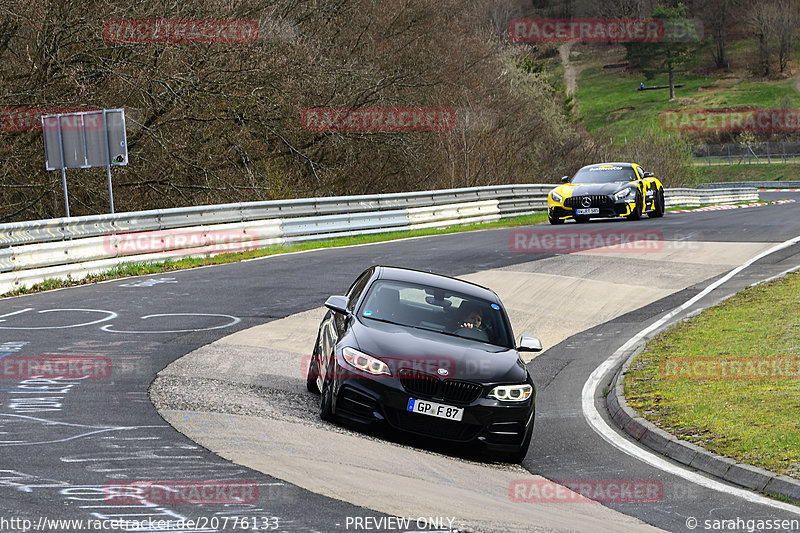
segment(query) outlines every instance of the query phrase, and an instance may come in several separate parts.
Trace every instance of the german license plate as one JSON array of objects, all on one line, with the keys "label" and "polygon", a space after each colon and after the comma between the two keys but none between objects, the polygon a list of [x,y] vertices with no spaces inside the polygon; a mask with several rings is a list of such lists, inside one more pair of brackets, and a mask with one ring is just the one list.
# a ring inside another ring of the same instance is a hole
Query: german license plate
[{"label": "german license plate", "polygon": [[599,208],[584,208],[580,209],[577,209],[576,212],[577,215],[586,215],[599,214],[600,212]]},{"label": "german license plate", "polygon": [[456,421],[461,421],[463,416],[464,409],[450,406],[433,402],[410,398],[407,407],[407,411],[415,413]]}]

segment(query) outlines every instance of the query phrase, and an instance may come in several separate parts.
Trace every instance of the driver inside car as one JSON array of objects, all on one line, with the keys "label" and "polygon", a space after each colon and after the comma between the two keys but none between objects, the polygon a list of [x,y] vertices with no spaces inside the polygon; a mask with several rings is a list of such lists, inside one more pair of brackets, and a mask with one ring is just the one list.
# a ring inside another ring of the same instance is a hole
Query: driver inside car
[{"label": "driver inside car", "polygon": [[474,328],[481,329],[482,321],[482,316],[477,306],[472,305],[467,307],[461,314],[462,318],[459,323],[458,328]]},{"label": "driver inside car", "polygon": [[457,326],[454,332],[458,336],[486,342],[490,342],[490,335],[488,326],[483,319],[483,315],[481,307],[475,303],[467,302],[463,302],[458,310],[458,317]]}]

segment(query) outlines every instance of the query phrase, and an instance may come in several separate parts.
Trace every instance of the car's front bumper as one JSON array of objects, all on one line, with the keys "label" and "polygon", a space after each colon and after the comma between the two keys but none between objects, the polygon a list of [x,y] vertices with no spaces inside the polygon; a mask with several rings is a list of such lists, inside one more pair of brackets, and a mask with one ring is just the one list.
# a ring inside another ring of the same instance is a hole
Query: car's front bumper
[{"label": "car's front bumper", "polygon": [[[334,383],[334,412],[341,420],[355,424],[390,429],[432,438],[467,444],[478,444],[493,452],[510,452],[518,449],[533,421],[535,401],[535,390],[531,398],[521,403],[501,402],[481,395],[470,403],[448,401],[407,391],[398,378],[387,376],[368,376],[339,365]],[[462,421],[454,421],[408,411],[409,398],[426,400],[464,409]]]},{"label": "car's front bumper", "polygon": [[548,213],[551,218],[558,218],[563,219],[574,218],[577,216],[586,216],[590,218],[606,218],[624,216],[630,215],[636,208],[635,201],[628,202],[624,201],[614,201],[609,197],[608,201],[601,202],[592,202],[589,207],[598,209],[600,213],[588,215],[577,215],[577,208],[565,206],[564,202],[556,203],[551,200],[548,201]]}]

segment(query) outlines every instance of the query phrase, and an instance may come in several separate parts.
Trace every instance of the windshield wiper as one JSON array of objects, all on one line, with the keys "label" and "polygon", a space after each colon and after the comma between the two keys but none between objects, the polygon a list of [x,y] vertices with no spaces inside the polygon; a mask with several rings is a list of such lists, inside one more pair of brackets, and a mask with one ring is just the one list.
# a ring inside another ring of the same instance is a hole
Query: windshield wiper
[{"label": "windshield wiper", "polygon": [[384,323],[395,325],[405,326],[405,324],[402,324],[385,319],[373,317],[374,316],[364,316],[364,318]]}]

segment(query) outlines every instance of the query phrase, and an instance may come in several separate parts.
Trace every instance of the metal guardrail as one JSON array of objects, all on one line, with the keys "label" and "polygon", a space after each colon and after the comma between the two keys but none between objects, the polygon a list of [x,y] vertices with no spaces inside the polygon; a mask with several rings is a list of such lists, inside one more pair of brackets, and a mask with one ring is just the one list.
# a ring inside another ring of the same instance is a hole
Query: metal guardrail
[{"label": "metal guardrail", "polygon": [[745,188],[714,188],[705,189],[671,188],[666,190],[665,203],[665,207],[686,206],[696,206],[710,204],[725,204],[755,201],[759,199],[758,193],[758,189],[753,187]]},{"label": "metal guardrail", "polygon": [[[492,221],[546,210],[547,194],[555,185],[513,185],[378,195],[301,199],[206,206],[22,222],[0,225],[0,294],[50,278],[77,278],[109,270],[115,266],[133,262],[152,262],[189,257],[250,250],[276,244],[460,224]],[[743,202],[759,199],[756,188],[741,189],[666,189],[666,206]]]},{"label": "metal guardrail", "polygon": [[788,188],[792,189],[796,188],[800,188],[800,181],[750,181],[748,182],[734,182],[712,183],[705,183],[696,185],[696,187],[706,189],[731,188],[743,188],[752,187],[760,189],[773,188],[779,189],[782,188]]},{"label": "metal guardrail", "polygon": [[20,222],[0,225],[0,247],[25,243],[36,243],[103,235],[112,232],[134,232],[161,230],[199,225],[216,224],[278,218],[311,217],[315,216],[367,212],[450,204],[461,202],[484,200],[497,200],[505,203],[522,201],[523,206],[542,207],[546,201],[546,194],[554,185],[508,185],[405,193],[284,200],[204,206],[122,213],[113,215],[98,215]]}]

